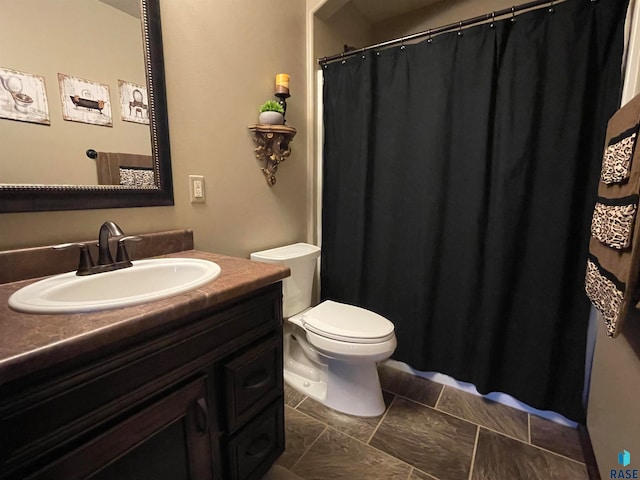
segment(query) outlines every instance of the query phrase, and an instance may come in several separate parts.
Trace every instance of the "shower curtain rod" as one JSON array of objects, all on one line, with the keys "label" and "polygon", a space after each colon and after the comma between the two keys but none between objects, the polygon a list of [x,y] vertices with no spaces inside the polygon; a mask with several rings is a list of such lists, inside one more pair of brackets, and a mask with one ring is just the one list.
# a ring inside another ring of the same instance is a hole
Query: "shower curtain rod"
[{"label": "shower curtain rod", "polygon": [[[508,15],[510,14],[514,16],[516,12],[533,8],[541,5],[548,4],[553,8],[554,3],[562,3],[563,0],[558,1],[550,0],[535,0],[527,3],[496,11],[450,24],[405,36],[357,49],[326,57],[322,57],[318,58],[318,62],[321,66],[332,61],[339,60],[368,51],[388,47],[427,36],[430,36],[472,25],[495,19],[497,17]],[[594,4],[598,0],[589,0]]]}]

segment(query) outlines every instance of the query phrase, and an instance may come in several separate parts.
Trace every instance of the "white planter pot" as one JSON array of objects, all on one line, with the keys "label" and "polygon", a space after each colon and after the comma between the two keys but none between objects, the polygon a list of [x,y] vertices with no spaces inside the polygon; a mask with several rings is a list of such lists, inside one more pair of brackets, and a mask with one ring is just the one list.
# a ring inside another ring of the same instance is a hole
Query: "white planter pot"
[{"label": "white planter pot", "polygon": [[281,113],[273,111],[266,111],[259,114],[258,120],[260,124],[267,124],[280,125],[284,124],[284,117]]}]

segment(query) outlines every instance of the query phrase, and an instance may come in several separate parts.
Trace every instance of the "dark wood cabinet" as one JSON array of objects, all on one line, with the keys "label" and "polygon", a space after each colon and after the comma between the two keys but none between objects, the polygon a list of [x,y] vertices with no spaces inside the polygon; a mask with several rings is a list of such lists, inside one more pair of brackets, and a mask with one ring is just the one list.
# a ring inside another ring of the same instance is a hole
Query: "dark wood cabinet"
[{"label": "dark wood cabinet", "polygon": [[0,479],[69,479],[118,480],[135,479],[254,480],[262,477],[284,449],[282,361],[282,311],[280,282],[207,310],[188,314],[181,321],[157,331],[153,330],[68,362],[15,380],[0,387]]}]

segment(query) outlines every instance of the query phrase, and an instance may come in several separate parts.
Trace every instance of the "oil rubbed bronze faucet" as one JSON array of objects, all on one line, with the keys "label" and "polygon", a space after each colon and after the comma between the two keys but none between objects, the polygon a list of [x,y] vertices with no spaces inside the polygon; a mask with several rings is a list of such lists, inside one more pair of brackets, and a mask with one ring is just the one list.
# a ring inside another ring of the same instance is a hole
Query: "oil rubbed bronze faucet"
[{"label": "oil rubbed bronze faucet", "polygon": [[105,221],[100,228],[98,239],[98,266],[107,266],[115,263],[111,254],[108,241],[110,237],[119,238],[123,237],[124,234],[118,225],[111,221]]},{"label": "oil rubbed bronze faucet", "polygon": [[[80,251],[80,258],[78,268],[76,274],[80,276],[89,275],[116,270],[133,266],[128,254],[125,243],[127,241],[140,241],[142,238],[138,236],[126,236],[117,224],[111,221],[105,221],[100,228],[98,239],[98,263],[95,264],[85,243],[66,243],[54,246],[53,249],[65,249],[75,247],[79,247]],[[116,259],[114,262],[109,245],[109,238],[117,238],[117,246]]]}]

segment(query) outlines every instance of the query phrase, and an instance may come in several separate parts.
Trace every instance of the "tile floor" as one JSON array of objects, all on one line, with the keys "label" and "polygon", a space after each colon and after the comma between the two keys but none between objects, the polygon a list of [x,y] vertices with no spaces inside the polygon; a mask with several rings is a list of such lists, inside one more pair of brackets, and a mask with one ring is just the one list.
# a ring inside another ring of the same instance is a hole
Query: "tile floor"
[{"label": "tile floor", "polygon": [[286,450],[263,480],[324,480],[328,479],[371,480],[521,480],[587,480],[593,469],[590,462],[585,462],[577,430],[557,424],[498,403],[382,365],[379,370],[387,407],[383,416],[372,418],[351,417],[332,410],[285,386]]}]

